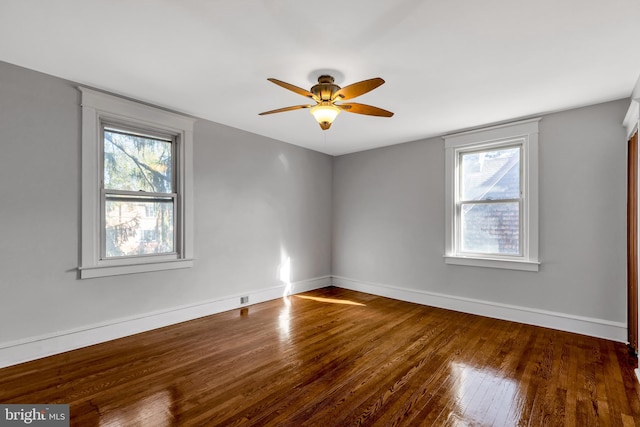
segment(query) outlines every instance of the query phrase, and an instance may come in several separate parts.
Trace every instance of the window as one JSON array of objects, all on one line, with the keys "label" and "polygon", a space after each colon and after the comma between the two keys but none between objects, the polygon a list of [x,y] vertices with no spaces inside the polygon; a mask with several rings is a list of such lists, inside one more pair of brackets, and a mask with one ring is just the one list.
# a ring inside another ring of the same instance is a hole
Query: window
[{"label": "window", "polygon": [[468,265],[534,271],[538,270],[538,119],[445,136],[446,175],[446,246],[445,261],[449,264]]},{"label": "window", "polygon": [[[176,253],[176,231],[174,224],[177,196],[172,172],[175,168],[173,164],[175,143],[171,137],[155,136],[147,136],[104,124],[103,129],[102,171],[103,175],[101,192],[103,206],[102,210],[104,220],[102,246],[102,258],[107,259],[116,257]],[[148,239],[152,232],[160,239]]]},{"label": "window", "polygon": [[522,255],[520,234],[522,196],[521,179],[521,158],[522,145],[517,143],[516,145],[496,146],[478,151],[458,151],[458,182],[456,211],[459,233],[459,253],[473,255]]},{"label": "window", "polygon": [[141,104],[80,87],[82,98],[82,240],[80,278],[87,278],[189,267],[193,265],[193,238],[192,139],[193,119]]}]

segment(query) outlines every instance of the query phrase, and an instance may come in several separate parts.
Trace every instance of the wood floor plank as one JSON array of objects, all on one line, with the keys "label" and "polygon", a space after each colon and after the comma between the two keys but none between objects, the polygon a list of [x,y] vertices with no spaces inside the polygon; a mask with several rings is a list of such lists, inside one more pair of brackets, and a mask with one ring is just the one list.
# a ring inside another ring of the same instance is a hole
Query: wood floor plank
[{"label": "wood floor plank", "polygon": [[635,376],[636,360],[628,355],[624,344],[600,339],[430,307],[331,287],[163,328],[0,370],[0,403],[69,403],[72,426],[342,426],[579,426],[640,426],[640,386]]},{"label": "wood floor plank", "polygon": [[[438,341],[421,342],[419,346],[411,348],[411,352],[399,358],[398,371],[393,371],[387,375],[384,387],[372,388],[368,399],[352,411],[351,419],[341,420],[346,424],[357,422],[361,424],[365,422],[370,423],[382,416],[384,412],[390,411],[389,407],[397,403],[399,398],[404,397],[398,404],[403,405],[410,400],[414,389],[426,380],[430,382],[437,374],[442,374],[442,370],[438,370],[434,375],[433,371],[424,368],[426,364],[446,367],[448,355],[460,351],[454,346],[459,344],[455,338],[460,331],[456,331],[454,335],[448,334],[440,335]],[[396,409],[392,412],[402,411],[404,409]],[[424,375],[429,376],[425,380]]]}]

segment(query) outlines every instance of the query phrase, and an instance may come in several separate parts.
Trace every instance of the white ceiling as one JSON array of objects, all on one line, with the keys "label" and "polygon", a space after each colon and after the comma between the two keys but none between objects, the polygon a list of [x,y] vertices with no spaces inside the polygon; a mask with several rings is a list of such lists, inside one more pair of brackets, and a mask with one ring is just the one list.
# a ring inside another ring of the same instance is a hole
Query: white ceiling
[{"label": "white ceiling", "polygon": [[[640,0],[341,0],[310,1],[289,0],[0,0],[0,60],[18,65],[329,154],[336,155],[445,134],[449,132],[517,118],[628,97],[640,72]],[[306,99],[265,80],[270,76],[307,89],[315,83],[321,71],[332,70],[338,84],[342,86],[373,77],[382,77],[387,82],[376,90],[353,100],[395,112],[392,119],[341,113],[329,131],[322,131],[306,109],[258,117],[261,111],[307,103]]]}]

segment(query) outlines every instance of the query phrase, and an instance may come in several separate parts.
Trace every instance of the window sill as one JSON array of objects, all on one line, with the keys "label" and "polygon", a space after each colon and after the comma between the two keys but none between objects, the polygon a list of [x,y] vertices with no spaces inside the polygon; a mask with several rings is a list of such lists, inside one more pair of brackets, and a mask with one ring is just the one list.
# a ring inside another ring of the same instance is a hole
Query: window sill
[{"label": "window sill", "polygon": [[85,279],[138,273],[158,271],[172,270],[176,269],[189,268],[193,267],[193,259],[179,259],[181,260],[166,261],[151,263],[144,263],[121,265],[100,266],[90,267],[78,267],[80,279]]},{"label": "window sill", "polygon": [[494,268],[514,270],[529,271],[535,272],[539,271],[539,267],[540,263],[536,261],[515,260],[511,260],[491,258],[466,257],[451,255],[444,255],[445,263],[455,265],[473,266],[480,267]]}]

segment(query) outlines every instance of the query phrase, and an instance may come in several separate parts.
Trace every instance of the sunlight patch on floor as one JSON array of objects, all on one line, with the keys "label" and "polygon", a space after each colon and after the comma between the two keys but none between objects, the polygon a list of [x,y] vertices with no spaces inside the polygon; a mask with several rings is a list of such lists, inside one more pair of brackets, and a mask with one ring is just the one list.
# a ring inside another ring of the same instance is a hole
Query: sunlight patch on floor
[{"label": "sunlight patch on floor", "polygon": [[295,295],[296,298],[311,300],[319,302],[338,304],[352,305],[361,306],[367,306],[364,304],[348,300],[340,299],[325,298],[321,297],[316,297],[301,295]]}]

